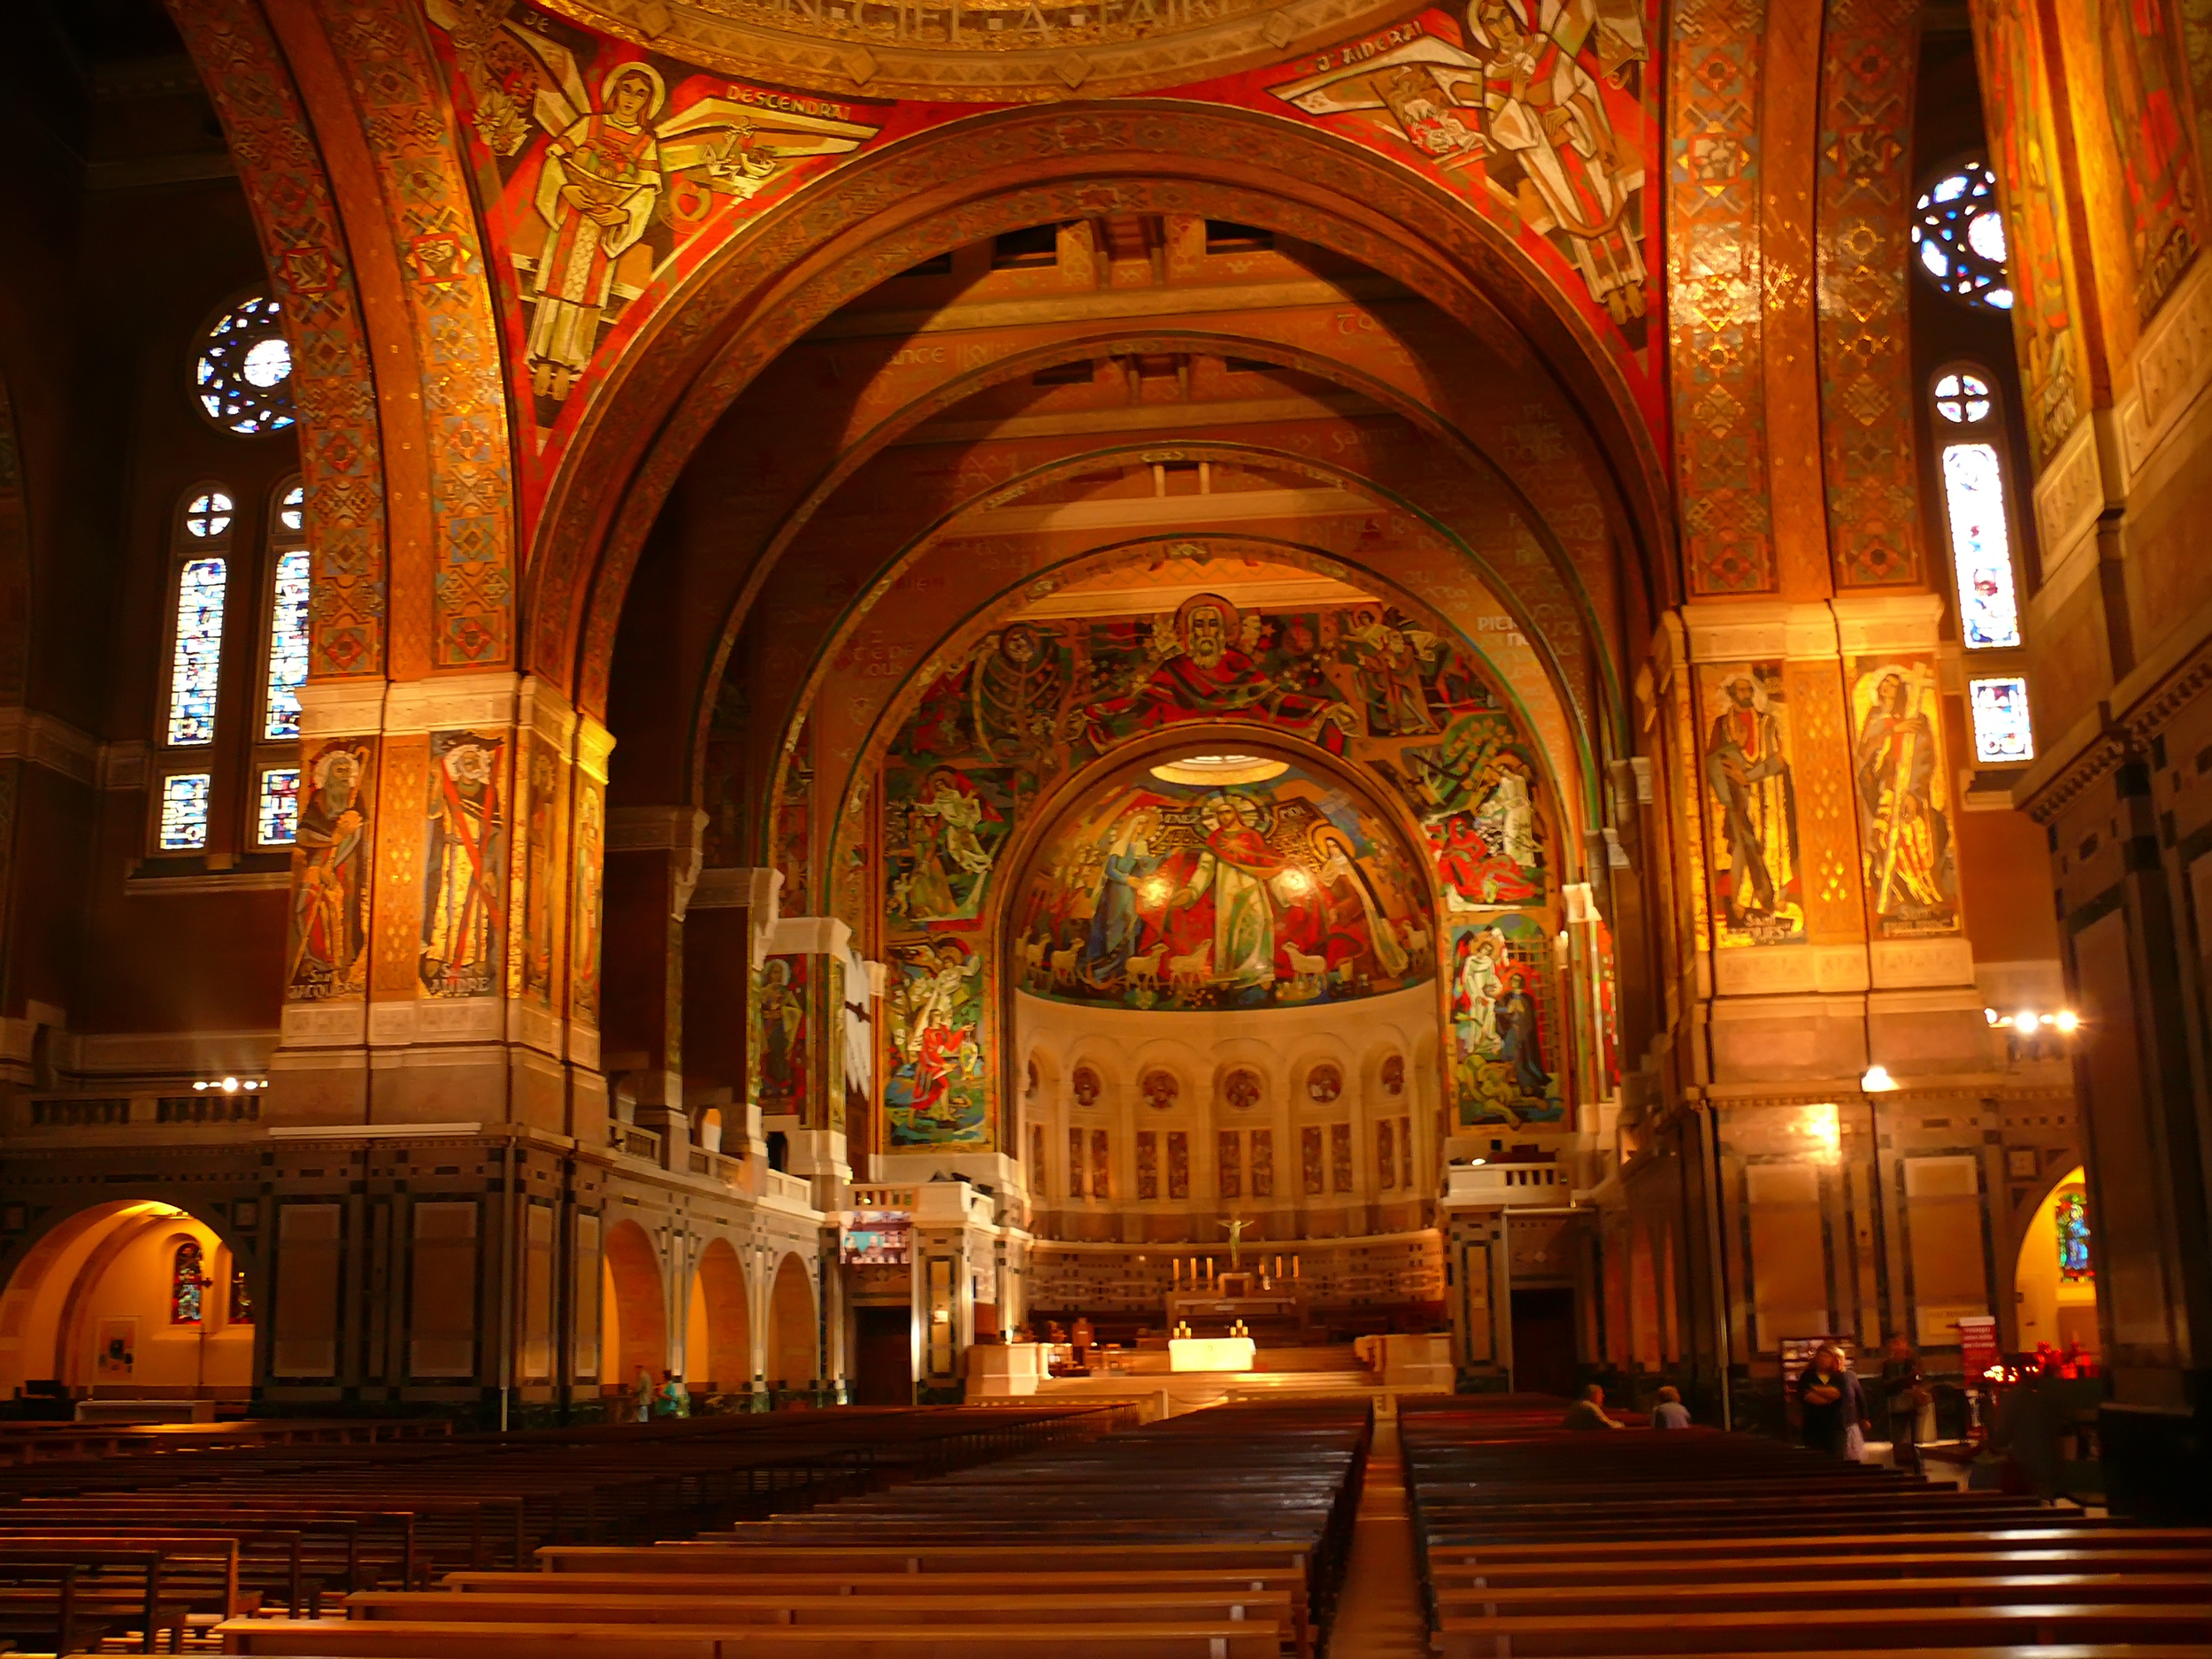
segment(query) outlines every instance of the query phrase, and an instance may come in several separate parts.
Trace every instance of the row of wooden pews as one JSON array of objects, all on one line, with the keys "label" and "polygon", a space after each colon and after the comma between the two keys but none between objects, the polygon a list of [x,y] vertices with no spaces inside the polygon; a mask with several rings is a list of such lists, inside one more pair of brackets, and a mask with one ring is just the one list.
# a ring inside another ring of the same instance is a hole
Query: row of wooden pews
[{"label": "row of wooden pews", "polygon": [[872,1490],[887,1481],[922,1479],[1035,1448],[1076,1445],[1135,1421],[1129,1406],[880,1409],[681,1420],[495,1435],[265,1437],[182,1448],[174,1441],[119,1448],[108,1456],[0,1468],[0,1645],[63,1653],[97,1646],[104,1636],[127,1637],[144,1652],[273,1610],[312,1619],[329,1594],[419,1590],[449,1572],[524,1566],[545,1546],[634,1544]]},{"label": "row of wooden pews", "polygon": [[549,1647],[610,1659],[1270,1659],[1317,1654],[1349,1553],[1351,1520],[1373,1425],[1364,1402],[1316,1402],[1226,1406],[1087,1441],[1063,1444],[810,1509],[704,1532],[689,1540],[646,1548],[556,1544],[537,1551],[537,1571],[458,1571],[428,1591],[368,1590],[348,1596],[343,1619],[238,1618],[220,1627],[232,1653],[344,1659],[537,1659]]},{"label": "row of wooden pews", "polygon": [[2013,1496],[1967,1493],[1771,1441],[1707,1431],[1568,1432],[1560,1427],[1562,1403],[1511,1398],[1404,1402],[1401,1438],[1437,1651],[1447,1659],[1608,1655],[1890,1653],[1987,1659],[2063,1644],[2066,1659],[2162,1659],[2212,1653],[2212,1531],[2144,1528]]}]

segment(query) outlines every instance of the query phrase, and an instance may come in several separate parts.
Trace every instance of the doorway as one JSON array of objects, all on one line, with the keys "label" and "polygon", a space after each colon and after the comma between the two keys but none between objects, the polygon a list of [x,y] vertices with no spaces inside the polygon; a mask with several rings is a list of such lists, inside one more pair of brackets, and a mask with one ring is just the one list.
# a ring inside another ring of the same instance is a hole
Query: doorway
[{"label": "doorway", "polygon": [[1579,1385],[1574,1290],[1563,1287],[1512,1289],[1510,1305],[1514,1386],[1517,1392],[1534,1392],[1566,1396],[1575,1394]]},{"label": "doorway", "polygon": [[908,1306],[863,1306],[855,1308],[855,1335],[851,1397],[856,1405],[901,1406],[913,1404],[912,1354],[912,1312]]}]

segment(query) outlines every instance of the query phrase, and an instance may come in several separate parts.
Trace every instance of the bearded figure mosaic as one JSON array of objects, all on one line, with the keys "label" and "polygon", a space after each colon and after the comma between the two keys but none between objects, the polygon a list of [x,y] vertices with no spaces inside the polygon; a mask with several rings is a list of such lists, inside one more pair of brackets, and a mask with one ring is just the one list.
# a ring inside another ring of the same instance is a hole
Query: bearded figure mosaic
[{"label": "bearded figure mosaic", "polygon": [[1059,828],[1016,905],[1014,928],[1025,989],[1056,1000],[1110,1003],[1138,1009],[1294,1005],[1386,994],[1429,979],[1432,967],[1425,879],[1372,813],[1345,790],[1281,762],[1229,757],[1273,776],[1223,785],[1167,780],[1156,771],[1108,794]]}]

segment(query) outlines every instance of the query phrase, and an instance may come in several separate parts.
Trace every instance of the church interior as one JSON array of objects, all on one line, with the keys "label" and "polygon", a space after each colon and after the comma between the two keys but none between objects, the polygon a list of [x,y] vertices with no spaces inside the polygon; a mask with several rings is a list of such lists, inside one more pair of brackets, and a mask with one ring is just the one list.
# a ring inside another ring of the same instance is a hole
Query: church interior
[{"label": "church interior", "polygon": [[[17,0],[0,88],[0,1640],[37,1653],[119,1648],[496,1659],[567,1632],[592,1654],[1175,1655],[1762,1653],[1844,1619],[1851,1648],[2211,1643],[2212,1199],[2212,10],[2185,0]],[[1831,1346],[1866,1408],[1840,1460],[1810,1455],[1831,1417]],[[2032,1532],[2066,1592],[1997,1577]]]}]

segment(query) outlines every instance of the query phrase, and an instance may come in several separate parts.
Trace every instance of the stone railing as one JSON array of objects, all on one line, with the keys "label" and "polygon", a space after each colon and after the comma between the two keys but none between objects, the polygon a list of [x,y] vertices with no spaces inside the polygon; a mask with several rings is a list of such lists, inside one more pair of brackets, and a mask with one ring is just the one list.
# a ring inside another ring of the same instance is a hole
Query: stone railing
[{"label": "stone railing", "polygon": [[639,1127],[634,1125],[617,1122],[610,1125],[611,1144],[618,1152],[657,1165],[661,1164],[661,1136],[658,1132]]},{"label": "stone railing", "polygon": [[1448,1202],[1513,1206],[1517,1205],[1555,1205],[1571,1202],[1573,1194],[1569,1174],[1558,1164],[1550,1163],[1497,1164],[1452,1166],[1448,1171]]},{"label": "stone railing", "polygon": [[911,1186],[861,1182],[849,1187],[849,1207],[856,1210],[912,1210],[915,1203],[915,1188]]},{"label": "stone railing", "polygon": [[809,1210],[813,1208],[812,1184],[806,1179],[772,1169],[764,1170],[765,1195]]}]

